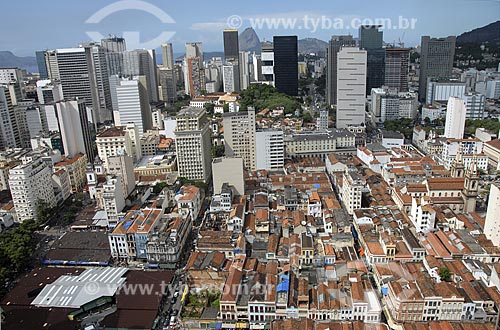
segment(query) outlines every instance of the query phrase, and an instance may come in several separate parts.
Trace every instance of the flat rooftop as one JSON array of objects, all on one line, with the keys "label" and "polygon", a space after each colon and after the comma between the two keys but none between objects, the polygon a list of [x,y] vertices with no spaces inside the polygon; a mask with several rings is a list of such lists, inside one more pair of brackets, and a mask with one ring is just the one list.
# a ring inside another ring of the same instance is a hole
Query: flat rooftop
[{"label": "flat rooftop", "polygon": [[88,231],[82,231],[80,232],[68,232],[59,239],[55,241],[44,259],[44,262],[48,263],[57,261],[67,263],[99,263],[103,265],[107,265],[111,257],[108,238],[107,234],[104,232]]}]

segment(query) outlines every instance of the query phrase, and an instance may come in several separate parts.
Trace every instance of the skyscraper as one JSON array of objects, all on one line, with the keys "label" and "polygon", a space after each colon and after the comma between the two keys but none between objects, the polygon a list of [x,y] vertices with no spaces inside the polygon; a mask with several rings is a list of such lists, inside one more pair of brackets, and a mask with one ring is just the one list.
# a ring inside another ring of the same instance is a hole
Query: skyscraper
[{"label": "skyscraper", "polygon": [[297,36],[274,36],[273,40],[274,48],[274,65],[275,87],[281,92],[293,96],[298,96],[298,51]]},{"label": "skyscraper", "polygon": [[164,43],[161,45],[162,51],[162,66],[165,68],[173,69],[174,67],[174,61],[173,48],[172,43]]},{"label": "skyscraper", "polygon": [[245,52],[241,51],[239,55],[239,70],[240,90],[244,90],[247,89],[250,83],[250,52]]},{"label": "skyscraper", "polygon": [[372,88],[378,88],[384,86],[385,56],[385,50],[383,47],[383,32],[378,29],[382,27],[378,25],[362,25],[359,30],[360,44],[360,48],[367,50],[367,72],[366,93],[369,94]]},{"label": "skyscraper", "polygon": [[228,62],[238,61],[239,59],[239,49],[238,30],[230,30],[228,29],[223,31],[224,47],[224,52],[225,60]]},{"label": "skyscraper", "polygon": [[384,85],[390,88],[394,88],[399,92],[404,92],[408,91],[408,82],[409,60],[409,49],[403,48],[385,48],[385,74]]},{"label": "skyscraper", "polygon": [[274,59],[274,47],[273,43],[269,42],[262,42],[262,48],[260,65],[261,73],[260,77],[262,82],[271,86],[275,86]]},{"label": "skyscraper", "polygon": [[203,66],[203,51],[201,42],[195,42],[193,43],[186,43],[186,55],[185,60],[183,66],[184,73],[185,93],[191,95],[191,97],[196,97],[201,95],[201,91],[205,89],[205,76]]},{"label": "skyscraper", "polygon": [[177,101],[177,84],[175,68],[160,67],[158,73],[159,71],[159,83],[161,90],[161,100],[171,104]]},{"label": "skyscraper", "polygon": [[236,64],[232,64],[228,63],[224,65],[223,64],[222,70],[223,68],[223,89],[225,93],[239,92],[240,90],[240,81],[239,79],[240,77],[238,73],[238,65]]},{"label": "skyscraper", "polygon": [[211,176],[211,136],[207,114],[203,108],[198,108],[186,107],[181,109],[176,118],[176,125],[175,132],[177,160],[179,176],[192,180],[196,180],[208,182]]},{"label": "skyscraper", "polygon": [[52,80],[59,80],[61,84],[64,98],[66,99],[77,98],[84,99],[88,105],[92,106],[93,123],[95,124],[111,119],[111,95],[109,89],[109,79],[106,62],[103,50],[99,45],[91,44],[86,44],[78,48],[57,49],[46,53],[49,75]]},{"label": "skyscraper", "polygon": [[38,71],[41,79],[46,79],[48,78],[48,74],[47,65],[45,61],[45,51],[36,51],[35,56],[36,54],[36,59],[37,63]]},{"label": "skyscraper", "polygon": [[12,104],[11,93],[8,86],[4,85],[0,85],[0,116],[2,119],[0,122],[0,150],[2,151],[6,149],[20,147],[20,141],[19,130],[17,126],[14,109],[14,105]]},{"label": "skyscraper", "polygon": [[346,128],[349,126],[358,126],[365,123],[366,83],[367,52],[356,47],[342,47],[338,53],[337,68],[337,114],[336,118],[337,128]]},{"label": "skyscraper", "polygon": [[61,101],[56,103],[56,109],[58,122],[65,153],[68,157],[72,157],[79,153],[86,154],[89,161],[93,162],[95,155],[94,140],[93,131],[88,119],[85,100],[79,99],[71,100]]},{"label": "skyscraper", "polygon": [[126,43],[124,38],[115,36],[110,36],[107,38],[105,38],[101,40],[101,45],[103,49],[107,52],[121,52],[126,51]]},{"label": "skyscraper", "polygon": [[451,78],[455,51],[456,38],[455,36],[451,36],[444,38],[431,38],[428,36],[423,36],[421,43],[420,71],[419,84],[419,94],[421,100],[425,100],[427,91],[428,78],[446,79]]},{"label": "skyscraper", "polygon": [[360,48],[366,50],[371,49],[378,49],[382,48],[383,44],[383,32],[378,30],[383,26],[377,25],[363,25],[359,27]]},{"label": "skyscraper", "polygon": [[225,155],[229,157],[239,157],[243,158],[245,168],[247,169],[254,170],[256,165],[256,138],[255,115],[255,109],[250,108],[246,111],[224,113],[223,118],[225,150]]},{"label": "skyscraper", "polygon": [[43,105],[34,106],[27,108],[26,113],[26,121],[28,128],[30,139],[34,138],[43,134],[49,131],[47,120],[45,112],[45,109]]},{"label": "skyscraper", "polygon": [[[151,50],[139,49],[141,50],[136,50],[120,52],[114,52],[106,53],[106,57],[108,64],[109,75],[111,76],[115,75],[122,76],[145,76],[147,84],[146,84],[149,103],[157,102],[159,100],[158,93],[157,68],[155,51]],[[116,106],[113,104],[113,110],[116,110]]]},{"label": "skyscraper", "polygon": [[345,46],[348,47],[354,47],[356,44],[355,40],[349,34],[344,36],[333,36],[329,42],[327,50],[327,66],[326,89],[326,101],[328,105],[333,105],[337,104],[337,64],[338,60],[337,55],[341,47]]},{"label": "skyscraper", "polygon": [[132,78],[123,78],[119,80],[116,86],[117,111],[114,112],[114,117],[115,125],[120,126],[124,126],[129,123],[133,123],[137,126],[139,137],[146,131],[152,129],[152,115],[148,100],[146,88],[146,76],[135,76]]},{"label": "skyscraper", "polygon": [[454,97],[450,97],[448,101],[446,113],[446,118],[445,129],[444,134],[446,138],[450,139],[463,139],[464,131],[465,127],[466,113],[466,106],[464,100],[460,98]]}]

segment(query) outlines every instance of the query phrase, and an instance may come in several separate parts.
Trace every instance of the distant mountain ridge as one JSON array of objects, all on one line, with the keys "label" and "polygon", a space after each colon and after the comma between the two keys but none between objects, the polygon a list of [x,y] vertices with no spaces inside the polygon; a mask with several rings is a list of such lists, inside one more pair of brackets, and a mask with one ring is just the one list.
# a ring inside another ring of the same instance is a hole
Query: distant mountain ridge
[{"label": "distant mountain ridge", "polygon": [[329,44],[325,41],[315,38],[304,38],[306,39],[302,39],[298,40],[298,52],[301,53],[307,54],[308,53],[314,53],[318,54],[320,52],[325,52],[328,45]]},{"label": "distant mountain ridge", "polygon": [[487,43],[492,44],[500,45],[500,20],[482,27],[471,30],[473,31],[466,32],[457,37],[456,44],[474,43],[479,44]]},{"label": "distant mountain ridge", "polygon": [[258,36],[253,28],[249,27],[250,28],[246,28],[243,32],[239,34],[239,47],[240,51],[255,52],[259,54],[261,53],[261,44],[260,40]]},{"label": "distant mountain ridge", "polygon": [[18,67],[26,70],[29,72],[38,72],[38,68],[35,56],[19,57],[15,55],[10,51],[0,51],[0,68],[13,68]]}]

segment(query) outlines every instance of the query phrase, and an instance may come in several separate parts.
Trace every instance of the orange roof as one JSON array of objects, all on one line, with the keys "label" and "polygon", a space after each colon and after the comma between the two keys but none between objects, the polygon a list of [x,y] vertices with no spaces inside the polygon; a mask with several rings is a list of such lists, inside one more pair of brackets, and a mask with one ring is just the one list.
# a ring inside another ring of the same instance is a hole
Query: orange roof
[{"label": "orange roof", "polygon": [[464,186],[464,182],[466,180],[463,178],[441,177],[443,178],[428,178],[427,180],[427,184],[430,190],[462,190]]},{"label": "orange roof", "polygon": [[500,139],[496,139],[488,142],[485,143],[488,145],[498,150],[500,150]]},{"label": "orange roof", "polygon": [[74,163],[80,159],[81,158],[85,156],[83,153],[77,153],[74,157],[70,158],[64,158],[59,162],[55,164],[54,165],[55,168],[70,165]]},{"label": "orange roof", "polygon": [[269,211],[266,209],[258,209],[256,213],[256,222],[264,222],[269,221]]},{"label": "orange roof", "polygon": [[194,199],[196,195],[198,195],[200,192],[200,188],[197,187],[193,185],[185,185],[180,189],[182,189],[183,195],[179,197],[179,201],[190,201]]}]

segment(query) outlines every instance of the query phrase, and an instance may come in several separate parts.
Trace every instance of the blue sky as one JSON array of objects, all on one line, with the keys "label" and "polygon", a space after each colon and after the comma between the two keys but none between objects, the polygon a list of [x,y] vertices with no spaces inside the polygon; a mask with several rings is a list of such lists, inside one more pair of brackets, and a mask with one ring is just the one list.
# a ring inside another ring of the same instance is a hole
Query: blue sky
[{"label": "blue sky", "polygon": [[387,18],[398,24],[398,16],[416,19],[415,29],[384,29],[384,41],[389,42],[396,41],[402,36],[406,46],[413,46],[418,44],[422,35],[440,36],[455,35],[482,26],[500,19],[500,0],[365,0],[314,0],[308,1],[282,0],[222,1],[224,0],[197,1],[147,0],[152,4],[169,15],[176,23],[165,24],[149,13],[136,10],[124,10],[108,16],[96,24],[86,24],[87,19],[102,8],[118,1],[114,0],[22,0],[12,1],[8,0],[1,3],[0,36],[0,50],[9,50],[20,56],[28,56],[38,49],[70,47],[82,41],[91,40],[86,31],[97,31],[104,35],[111,34],[122,35],[123,31],[138,31],[143,41],[152,40],[163,31],[176,31],[170,42],[174,42],[174,53],[183,52],[184,42],[201,41],[205,51],[215,51],[222,50],[222,30],[227,27],[227,18],[235,14],[243,18],[241,30],[250,25],[250,19],[267,17],[272,18],[297,19],[296,29],[255,29],[261,40],[272,39],[273,35],[293,34],[300,38],[311,37],[327,40],[334,34],[350,33],[357,37],[357,29],[337,30],[319,27],[316,31],[302,27],[304,15],[321,23],[322,17],[333,20],[343,19],[348,25],[353,19],[366,19]]}]

